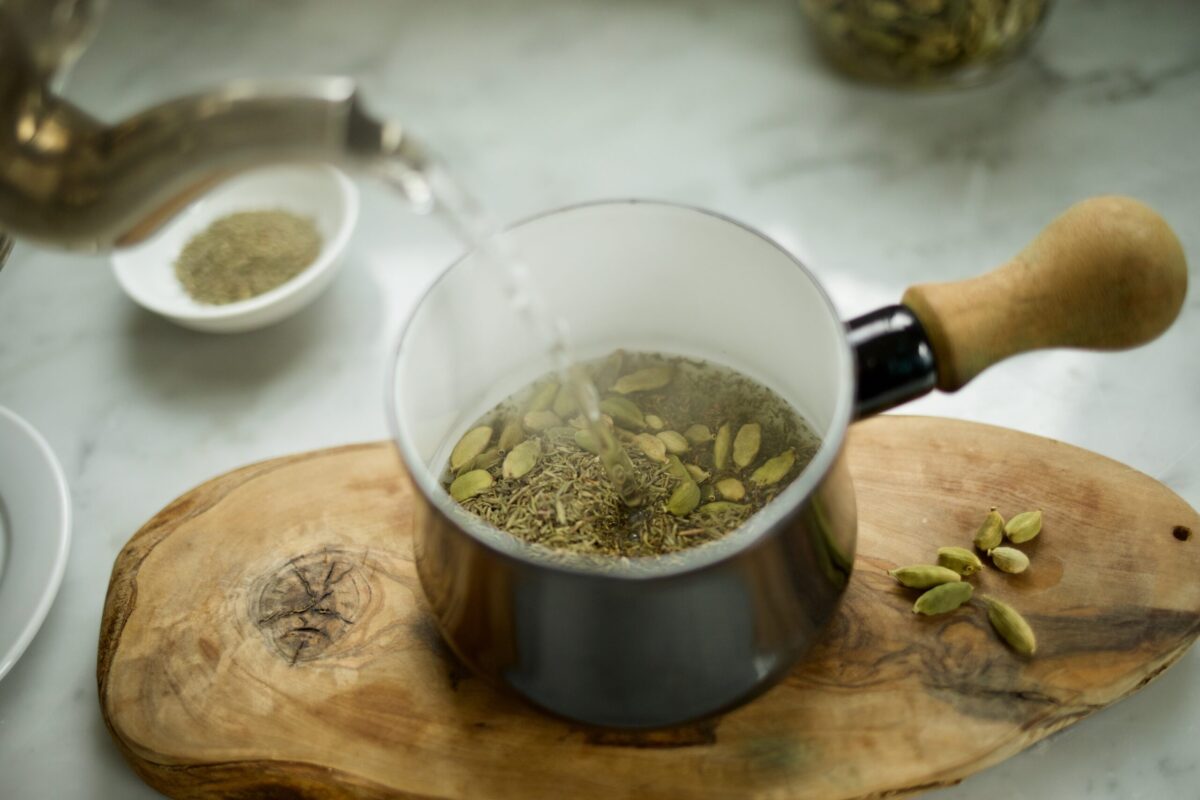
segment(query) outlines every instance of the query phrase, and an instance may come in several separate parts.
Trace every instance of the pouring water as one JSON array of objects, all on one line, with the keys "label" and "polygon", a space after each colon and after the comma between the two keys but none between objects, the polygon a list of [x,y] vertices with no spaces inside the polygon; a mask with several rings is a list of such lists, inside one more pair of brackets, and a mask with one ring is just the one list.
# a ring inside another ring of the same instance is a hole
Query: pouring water
[{"label": "pouring water", "polygon": [[378,171],[385,182],[402,193],[416,212],[439,216],[461,241],[507,276],[508,301],[521,320],[532,330],[549,354],[561,384],[568,387],[597,446],[605,472],[626,507],[630,509],[631,532],[640,518],[634,511],[644,505],[644,489],[638,484],[630,458],[601,414],[598,393],[591,379],[574,356],[566,320],[549,310],[532,279],[527,265],[507,247],[500,228],[481,206],[437,160],[428,160],[418,168],[409,160],[389,160]]}]

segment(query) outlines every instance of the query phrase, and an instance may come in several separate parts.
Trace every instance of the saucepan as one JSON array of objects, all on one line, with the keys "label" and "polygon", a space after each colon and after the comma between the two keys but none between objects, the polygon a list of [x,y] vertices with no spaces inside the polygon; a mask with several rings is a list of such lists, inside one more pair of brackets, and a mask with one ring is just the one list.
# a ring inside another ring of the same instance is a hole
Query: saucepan
[{"label": "saucepan", "polygon": [[604,565],[549,556],[460,511],[438,481],[450,447],[482,412],[553,367],[540,339],[515,320],[502,270],[476,251],[447,268],[419,302],[399,337],[389,382],[389,407],[397,447],[415,489],[414,550],[421,583],[445,641],[477,674],[555,715],[606,728],[658,728],[728,711],[774,684],[803,654],[835,612],[852,573],[856,535],[855,497],[842,450],[852,422],[936,389],[953,392],[991,365],[1013,354],[1046,347],[1124,349],[1149,341],[1168,328],[1182,306],[1188,277],[1181,246],[1165,222],[1145,205],[1127,198],[1100,196],[1070,207],[1008,263],[984,275],[955,283],[913,286],[898,304],[843,323],[818,279],[787,251],[757,231],[720,215],[680,205],[638,201],[600,202],[558,210],[521,222],[504,234],[550,307],[568,322],[578,356],[598,357],[618,348],[673,353],[730,366],[774,389],[796,407],[823,438],[814,460],[785,490],[733,534],[668,559],[614,559]]}]

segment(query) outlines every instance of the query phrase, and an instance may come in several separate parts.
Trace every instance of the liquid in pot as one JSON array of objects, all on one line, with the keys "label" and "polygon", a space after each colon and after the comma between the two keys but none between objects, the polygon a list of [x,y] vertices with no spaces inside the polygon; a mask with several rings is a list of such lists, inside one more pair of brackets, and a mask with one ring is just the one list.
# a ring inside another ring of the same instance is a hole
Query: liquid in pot
[{"label": "liquid in pot", "polygon": [[505,399],[471,425],[453,450],[441,482],[463,509],[515,537],[536,546],[594,556],[639,557],[664,555],[712,542],[733,531],[773,499],[804,470],[820,446],[820,439],[795,409],[774,391],[731,369],[710,362],[662,354],[616,351],[607,357],[579,365],[599,390],[602,419],[628,458],[645,499],[639,507],[628,506],[609,482],[598,448],[568,386],[560,384],[555,374],[545,376]]}]

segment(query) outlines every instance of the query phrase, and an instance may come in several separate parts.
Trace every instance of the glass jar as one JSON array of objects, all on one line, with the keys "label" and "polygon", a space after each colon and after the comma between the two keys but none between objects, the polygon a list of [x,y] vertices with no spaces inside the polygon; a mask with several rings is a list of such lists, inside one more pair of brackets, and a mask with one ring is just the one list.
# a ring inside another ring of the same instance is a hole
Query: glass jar
[{"label": "glass jar", "polygon": [[823,52],[836,67],[855,77],[874,82],[905,86],[960,85],[977,83],[1024,51],[1045,18],[1049,0],[799,0]]}]

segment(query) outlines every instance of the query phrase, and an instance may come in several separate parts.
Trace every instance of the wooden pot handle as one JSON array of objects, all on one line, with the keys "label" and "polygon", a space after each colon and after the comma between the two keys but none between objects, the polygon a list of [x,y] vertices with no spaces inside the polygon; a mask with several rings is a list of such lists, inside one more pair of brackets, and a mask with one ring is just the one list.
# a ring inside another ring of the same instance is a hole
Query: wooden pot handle
[{"label": "wooden pot handle", "polygon": [[1187,286],[1187,267],[1182,247],[1172,230],[1156,212],[1137,200],[1116,195],[1090,198],[1071,206],[1010,261],[979,277],[951,283],[917,285],[908,289],[901,300],[920,319],[935,353],[938,389],[956,391],[988,367],[1011,355],[1054,346],[1117,351],[1152,341],[1172,324],[1184,303]]}]

